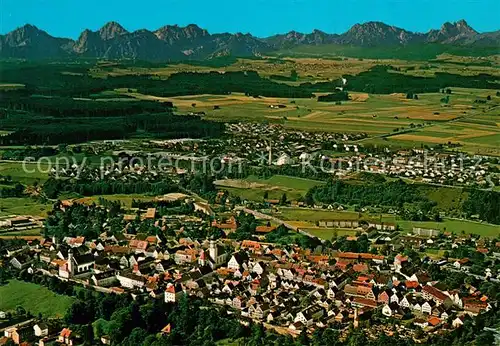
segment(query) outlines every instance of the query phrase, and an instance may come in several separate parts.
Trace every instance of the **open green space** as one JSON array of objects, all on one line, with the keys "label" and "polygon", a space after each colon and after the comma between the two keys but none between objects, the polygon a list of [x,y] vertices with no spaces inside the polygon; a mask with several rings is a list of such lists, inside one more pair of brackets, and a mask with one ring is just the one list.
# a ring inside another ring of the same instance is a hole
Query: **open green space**
[{"label": "open green space", "polygon": [[450,232],[457,234],[477,234],[486,237],[496,237],[500,236],[500,225],[496,225],[465,220],[445,219],[441,222],[423,221],[424,222],[416,221],[397,220],[397,224],[405,231],[411,232],[414,226],[415,227],[427,228]]},{"label": "open green space", "polygon": [[52,209],[52,203],[43,203],[33,198],[25,197],[11,197],[9,198],[0,198],[0,216],[5,215],[21,215],[42,216],[46,216],[48,211]]},{"label": "open green space", "polygon": [[348,236],[355,235],[356,231],[354,230],[339,229],[319,228],[314,228],[306,229],[308,228],[304,229],[304,230],[313,235],[319,238],[326,240],[332,240],[332,239],[335,235],[340,237],[341,236]]},{"label": "open green space", "polygon": [[48,173],[50,169],[48,162],[33,163],[13,162],[0,162],[0,175],[5,177],[6,176],[10,176],[12,179],[12,181],[17,181],[22,183],[31,185],[36,182],[43,182],[48,179]]},{"label": "open green space", "polygon": [[[412,232],[413,227],[427,228],[450,232],[457,234],[477,234],[487,237],[496,237],[500,236],[500,225],[491,224],[464,220],[451,219],[445,218],[442,222],[426,221],[413,221],[403,220],[391,214],[381,214],[359,213],[351,211],[336,211],[295,208],[280,208],[279,212],[274,215],[281,219],[289,221],[299,227],[311,231],[311,233],[325,239],[330,239],[334,229],[322,228],[314,228],[314,225],[321,220],[367,220],[381,222],[395,223],[406,233]],[[355,233],[355,231],[338,229],[338,234],[342,236],[342,233],[349,234]]]},{"label": "open green space", "polygon": [[5,285],[0,287],[0,310],[5,311],[15,310],[19,306],[30,312],[35,316],[41,313],[44,317],[63,317],[73,302],[74,298],[57,294],[42,286],[36,284],[15,280],[11,280]]},{"label": "open green space", "polygon": [[284,187],[299,190],[308,190],[313,187],[318,185],[325,184],[321,181],[304,178],[290,176],[278,175],[274,175],[267,179],[263,179],[253,176],[248,177],[246,180],[253,182],[261,183],[271,185]]},{"label": "open green space", "polygon": [[317,209],[288,208],[287,208],[280,208],[279,216],[278,217],[284,220],[295,221],[306,221],[314,223],[321,220],[358,220],[362,214],[356,212],[350,211],[336,211]]},{"label": "open green space", "polygon": [[114,194],[116,195],[94,196],[85,197],[77,199],[78,202],[83,203],[90,204],[94,203],[98,204],[101,197],[106,200],[116,202],[117,200],[121,204],[126,208],[131,208],[132,200],[150,201],[156,198],[153,196],[142,194]]},{"label": "open green space", "polygon": [[315,180],[281,175],[275,175],[267,179],[262,179],[255,176],[251,176],[245,179],[232,179],[220,180],[215,183],[220,190],[227,190],[232,196],[238,196],[242,199],[254,201],[262,201],[266,193],[268,199],[280,199],[285,193],[288,200],[296,200],[304,196],[310,188],[319,185],[324,184],[324,182]]}]

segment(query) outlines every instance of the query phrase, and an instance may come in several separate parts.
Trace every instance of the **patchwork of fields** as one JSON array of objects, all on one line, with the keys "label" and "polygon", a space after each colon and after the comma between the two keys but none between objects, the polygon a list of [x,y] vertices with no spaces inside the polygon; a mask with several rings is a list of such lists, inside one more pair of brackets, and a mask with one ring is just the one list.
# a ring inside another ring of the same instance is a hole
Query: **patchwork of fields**
[{"label": "patchwork of fields", "polygon": [[[441,102],[445,95],[438,93],[418,94],[419,99],[407,99],[405,94],[375,95],[352,92],[350,101],[345,101],[338,105],[334,103],[320,102],[314,99],[290,99],[270,97],[251,97],[236,93],[229,95],[199,95],[172,97],[158,97],[120,89],[117,93],[145,100],[156,100],[162,102],[172,102],[179,113],[204,112],[207,119],[228,122],[238,121],[243,122],[265,122],[278,123],[286,127],[300,130],[357,133],[365,133],[370,137],[366,142],[400,147],[445,144],[460,144],[466,152],[494,155],[500,155],[500,99],[493,90],[465,89],[455,88],[446,103]],[[476,99],[484,100],[488,96],[492,97],[488,104],[477,104]],[[286,108],[272,109],[269,105],[283,104]],[[382,141],[378,140],[383,137],[387,137]]]}]

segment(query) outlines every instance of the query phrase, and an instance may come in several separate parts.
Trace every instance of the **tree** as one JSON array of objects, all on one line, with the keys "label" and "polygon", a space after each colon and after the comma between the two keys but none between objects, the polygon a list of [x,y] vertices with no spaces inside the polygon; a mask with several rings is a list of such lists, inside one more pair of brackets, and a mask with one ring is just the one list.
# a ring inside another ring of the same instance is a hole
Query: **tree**
[{"label": "tree", "polygon": [[298,74],[296,70],[294,69],[295,70],[291,70],[290,77],[290,79],[294,81],[298,80]]},{"label": "tree", "polygon": [[124,339],[122,343],[120,343],[121,345],[128,346],[133,346],[142,345],[148,334],[144,329],[137,327],[133,329],[128,337]]},{"label": "tree", "polygon": [[488,100],[488,101],[492,99],[491,96],[492,95],[488,95],[486,99]]},{"label": "tree", "polygon": [[99,338],[102,336],[107,334],[108,323],[109,322],[101,318],[92,323],[93,332],[95,337],[98,338]]},{"label": "tree", "polygon": [[495,340],[495,339],[492,332],[484,332],[478,335],[476,339],[476,345],[478,346],[482,346],[493,345]]},{"label": "tree", "polygon": [[287,197],[286,193],[283,193],[283,194],[280,199],[280,205],[286,205],[287,203]]}]

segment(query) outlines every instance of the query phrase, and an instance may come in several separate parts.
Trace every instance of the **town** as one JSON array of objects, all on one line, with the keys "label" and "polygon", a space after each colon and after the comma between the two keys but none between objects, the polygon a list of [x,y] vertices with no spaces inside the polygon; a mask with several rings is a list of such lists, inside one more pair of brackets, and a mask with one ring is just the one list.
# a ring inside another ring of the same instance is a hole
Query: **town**
[{"label": "town", "polygon": [[[428,337],[457,329],[475,317],[498,309],[500,241],[471,235],[458,235],[417,228],[410,234],[394,234],[394,228],[371,224],[363,228],[337,221],[337,227],[358,229],[356,236],[341,237],[331,242],[303,242],[284,244],[273,239],[295,233],[283,224],[275,225],[237,209],[221,218],[186,195],[170,193],[157,201],[163,207],[138,209],[135,215],[117,214],[104,225],[105,231],[95,237],[58,235],[30,240],[2,241],[3,273],[28,282],[43,282],[42,277],[110,295],[129,295],[133,300],[158,301],[174,305],[189,297],[200,298],[233,316],[243,325],[260,324],[270,331],[296,338],[302,334],[311,335],[319,329],[336,328],[344,338],[350,328],[364,328],[370,335],[398,333],[402,337],[424,344]],[[3,331],[2,343],[49,345],[53,342],[66,345],[84,345],[85,339],[62,320],[5,312],[0,312]],[[113,205],[106,208],[68,200],[54,206],[54,213],[63,219],[100,211],[109,216]],[[165,202],[186,206],[187,215],[166,212],[175,208]],[[118,344],[108,334],[94,335],[102,344]],[[110,225],[117,219],[124,231],[118,233]],[[169,323],[159,333],[166,336],[174,326]],[[13,218],[11,227],[25,227],[27,221],[16,226],[21,221]],[[248,234],[247,239],[239,240],[239,234]],[[68,225],[76,230],[84,224]],[[141,225],[148,225],[141,232]],[[9,327],[9,320],[16,322]]]}]

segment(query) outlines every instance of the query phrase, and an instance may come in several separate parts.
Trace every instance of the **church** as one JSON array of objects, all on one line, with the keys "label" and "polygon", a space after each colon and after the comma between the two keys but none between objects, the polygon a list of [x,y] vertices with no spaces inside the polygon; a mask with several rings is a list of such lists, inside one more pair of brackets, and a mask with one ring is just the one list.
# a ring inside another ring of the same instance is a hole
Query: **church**
[{"label": "church", "polygon": [[227,260],[228,254],[224,252],[224,248],[217,244],[215,240],[210,240],[209,244],[208,255],[206,250],[201,250],[199,255],[198,262],[200,266],[210,266],[213,270],[223,265]]},{"label": "church", "polygon": [[68,279],[75,276],[83,276],[91,273],[94,266],[95,260],[92,254],[79,255],[75,256],[73,254],[73,250],[69,248],[68,253],[68,258],[65,264],[61,265],[59,268],[59,275],[60,277]]}]

